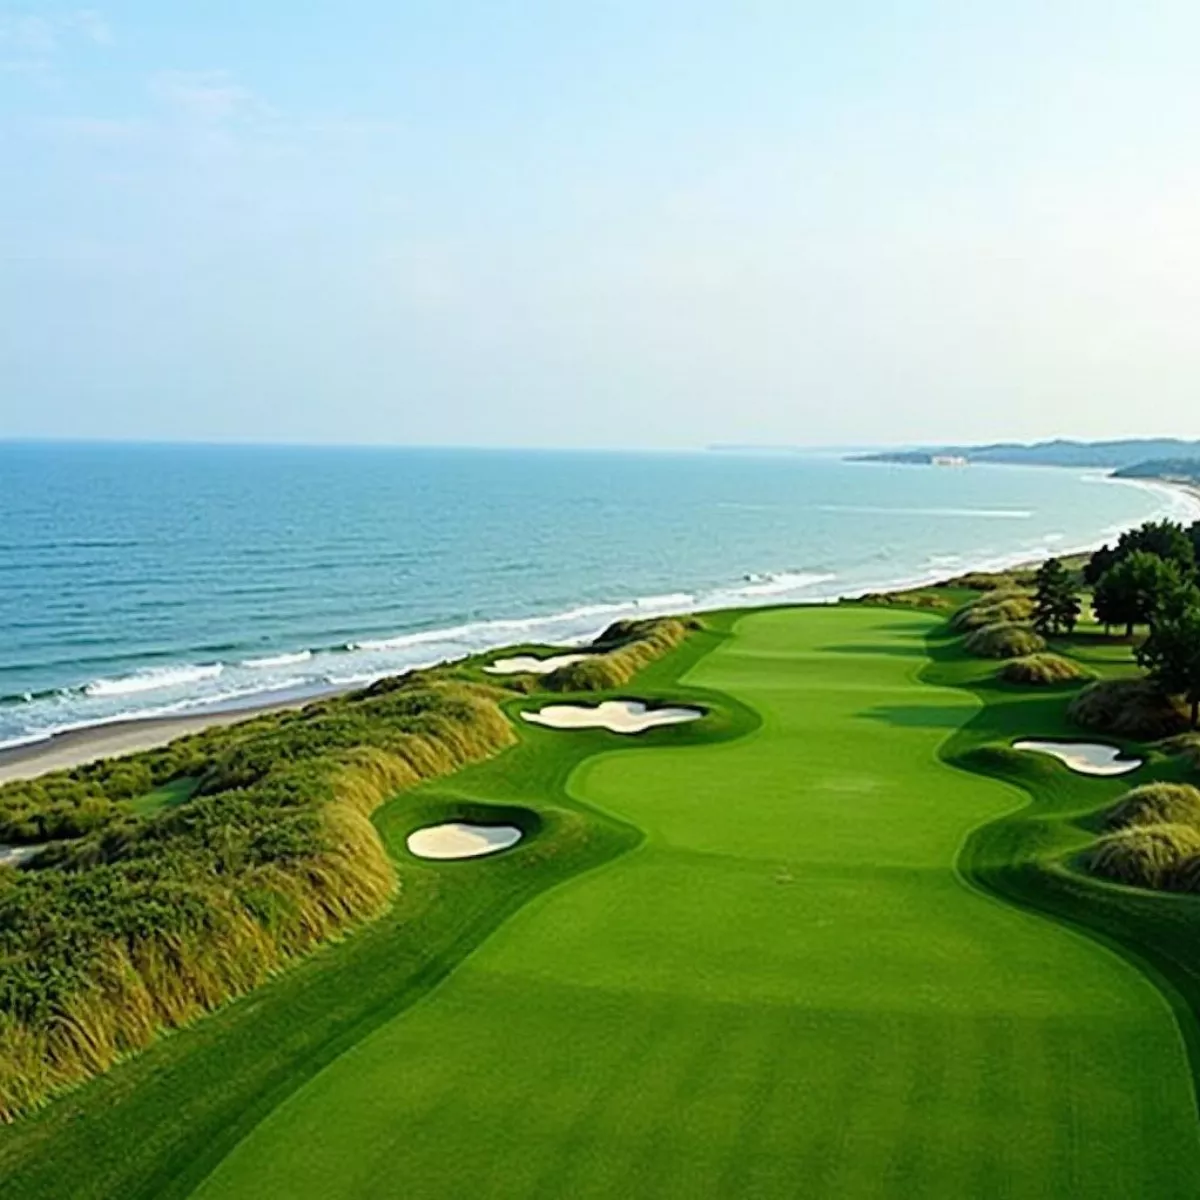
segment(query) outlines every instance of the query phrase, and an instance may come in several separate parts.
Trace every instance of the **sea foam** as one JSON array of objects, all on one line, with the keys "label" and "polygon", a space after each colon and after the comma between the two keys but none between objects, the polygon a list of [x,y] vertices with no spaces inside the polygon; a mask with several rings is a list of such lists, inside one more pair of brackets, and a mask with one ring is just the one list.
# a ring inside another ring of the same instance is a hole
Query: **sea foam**
[{"label": "sea foam", "polygon": [[110,679],[99,679],[86,684],[83,689],[84,695],[97,698],[123,696],[192,684],[217,678],[224,671],[224,663],[203,665],[187,665],[176,667],[152,668],[127,676]]}]

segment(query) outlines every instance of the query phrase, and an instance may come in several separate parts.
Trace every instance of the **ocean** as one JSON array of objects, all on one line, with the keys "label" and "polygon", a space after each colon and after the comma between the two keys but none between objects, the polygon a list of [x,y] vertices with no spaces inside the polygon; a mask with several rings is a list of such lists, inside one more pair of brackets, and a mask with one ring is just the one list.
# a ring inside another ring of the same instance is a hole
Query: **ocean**
[{"label": "ocean", "polygon": [[619,617],[740,605],[823,600],[1081,548],[1152,516],[1194,520],[1197,504],[1176,489],[1109,481],[1095,472],[1011,467],[937,468],[851,463],[834,456],[697,453],[680,454],[0,443],[0,747],[24,744],[87,725],[303,695],[515,642],[578,643]]}]

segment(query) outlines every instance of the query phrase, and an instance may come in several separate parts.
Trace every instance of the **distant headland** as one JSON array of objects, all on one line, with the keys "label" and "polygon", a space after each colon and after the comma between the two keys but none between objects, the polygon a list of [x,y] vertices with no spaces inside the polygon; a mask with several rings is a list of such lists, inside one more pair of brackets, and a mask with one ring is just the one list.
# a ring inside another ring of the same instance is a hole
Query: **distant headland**
[{"label": "distant headland", "polygon": [[849,456],[852,461],[927,465],[980,463],[1105,469],[1125,478],[1165,479],[1188,482],[1200,481],[1200,441],[1161,438],[1087,442],[1061,439],[1027,444],[1010,442],[973,446],[942,446],[874,452]]}]

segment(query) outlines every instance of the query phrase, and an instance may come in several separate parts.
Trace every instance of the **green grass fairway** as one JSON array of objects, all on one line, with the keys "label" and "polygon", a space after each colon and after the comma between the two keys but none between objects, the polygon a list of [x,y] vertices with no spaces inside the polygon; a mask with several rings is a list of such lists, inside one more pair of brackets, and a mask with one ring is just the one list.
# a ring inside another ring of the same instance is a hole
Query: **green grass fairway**
[{"label": "green grass fairway", "polygon": [[[1191,1074],[1176,1018],[1157,987],[1122,957],[1060,923],[1008,905],[961,879],[953,865],[973,831],[1028,801],[1018,787],[947,766],[938,750],[981,712],[975,693],[920,681],[936,616],[847,606],[742,615],[732,636],[694,664],[682,683],[726,693],[757,711],[763,722],[744,738],[712,744],[670,731],[644,741],[540,731],[527,744],[548,749],[580,736],[601,751],[579,763],[568,783],[575,797],[645,831],[640,845],[533,897],[414,1005],[393,1014],[286,1093],[219,1163],[195,1192],[206,1200],[260,1198],[682,1197],[1023,1197],[1152,1200],[1200,1196],[1200,1148]],[[649,673],[660,687],[687,651]]]}]

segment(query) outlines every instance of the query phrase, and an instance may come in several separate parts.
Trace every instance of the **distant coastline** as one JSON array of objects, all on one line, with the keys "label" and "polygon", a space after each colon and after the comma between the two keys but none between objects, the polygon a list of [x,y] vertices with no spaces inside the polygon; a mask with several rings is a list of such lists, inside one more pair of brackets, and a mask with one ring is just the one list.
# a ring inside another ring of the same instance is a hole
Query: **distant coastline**
[{"label": "distant coastline", "polygon": [[932,465],[942,461],[1002,465],[1039,466],[1110,470],[1129,477],[1161,478],[1167,481],[1179,477],[1181,464],[1191,464],[1200,469],[1200,441],[1158,438],[1087,442],[1063,439],[1032,443],[1007,442],[978,445],[945,445],[870,452],[850,455],[850,461],[924,465]]}]

